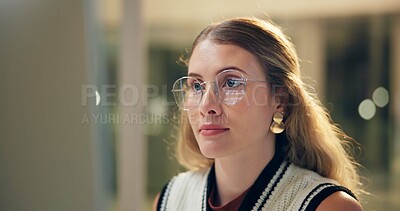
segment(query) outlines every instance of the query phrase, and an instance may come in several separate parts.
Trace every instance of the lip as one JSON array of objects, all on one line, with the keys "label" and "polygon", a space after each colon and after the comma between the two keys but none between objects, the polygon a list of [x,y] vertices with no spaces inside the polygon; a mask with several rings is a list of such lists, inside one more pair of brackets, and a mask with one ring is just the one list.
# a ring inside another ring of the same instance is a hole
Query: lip
[{"label": "lip", "polygon": [[228,128],[213,124],[204,124],[200,126],[199,133],[204,136],[211,136],[220,134],[225,132],[229,130],[229,128]]}]

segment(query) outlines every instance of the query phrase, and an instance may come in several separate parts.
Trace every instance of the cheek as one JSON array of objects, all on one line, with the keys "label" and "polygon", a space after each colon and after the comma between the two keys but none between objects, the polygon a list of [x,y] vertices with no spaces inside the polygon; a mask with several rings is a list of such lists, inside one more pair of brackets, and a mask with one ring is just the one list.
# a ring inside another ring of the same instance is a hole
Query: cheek
[{"label": "cheek", "polygon": [[259,140],[263,140],[267,136],[268,132],[269,125],[266,113],[260,110],[256,110],[253,108],[249,107],[246,109],[242,109],[238,111],[240,112],[235,112],[235,115],[231,114],[230,117],[230,126],[232,129],[232,137],[234,140],[238,140],[238,142],[243,143],[243,137],[246,137],[244,142],[248,144],[253,143],[254,141],[258,142]]},{"label": "cheek", "polygon": [[260,104],[254,104],[256,103],[254,99],[248,99],[250,100],[246,102],[242,102],[236,105],[235,106],[234,112],[228,114],[229,119],[231,119],[233,123],[234,122],[239,125],[243,128],[247,128],[258,127],[254,124],[268,124],[268,116],[270,115],[271,111],[271,107],[264,104],[266,103],[256,102]]},{"label": "cheek", "polygon": [[234,117],[234,122],[240,127],[244,130],[249,131],[262,130],[268,128],[272,120],[272,116],[274,112],[274,107],[271,102],[271,98],[265,85],[261,86],[256,86],[247,92],[245,97],[237,106],[235,110],[235,115],[230,115],[230,117]]},{"label": "cheek", "polygon": [[192,127],[193,128],[194,126],[195,128],[198,123],[199,121],[197,113],[198,115],[198,113],[196,109],[192,109],[194,110],[189,110],[186,114],[190,124]]}]

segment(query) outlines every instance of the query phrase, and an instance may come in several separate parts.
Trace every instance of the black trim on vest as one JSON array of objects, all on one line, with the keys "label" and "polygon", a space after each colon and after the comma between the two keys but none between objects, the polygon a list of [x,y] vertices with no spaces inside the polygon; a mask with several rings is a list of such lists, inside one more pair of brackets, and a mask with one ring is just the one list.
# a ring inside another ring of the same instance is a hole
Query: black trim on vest
[{"label": "black trim on vest", "polygon": [[161,205],[164,197],[167,197],[165,200],[166,200],[166,203],[168,199],[168,196],[164,196],[166,192],[166,190],[168,186],[171,181],[170,179],[164,186],[161,191],[160,194],[159,199],[158,197],[157,207],[157,211],[160,211],[161,209]]},{"label": "black trim on vest", "polygon": [[241,211],[245,211],[252,210],[253,206],[257,203],[258,198],[260,197],[270,181],[277,172],[283,161],[283,158],[275,153],[275,155],[273,158],[266,166],[258,177],[255,182],[251,187],[249,191],[246,195],[241,204],[238,210]]},{"label": "black trim on vest", "polygon": [[330,185],[334,185],[332,186],[328,186],[323,189],[313,197],[307,206],[305,210],[308,211],[314,211],[321,203],[324,200],[329,196],[334,193],[338,191],[342,191],[348,194],[357,200],[356,196],[348,189],[345,187],[336,185],[329,183],[326,183],[322,184],[313,189],[308,195],[303,202],[301,208],[305,205],[305,201],[309,198],[311,194],[315,192],[316,190],[322,186]]},{"label": "black trim on vest", "polygon": [[280,174],[277,179],[274,183],[267,195],[263,203],[261,204],[260,208],[261,210],[264,205],[265,205],[267,201],[270,197],[272,193],[276,187],[277,185],[283,177],[285,173],[290,165],[290,163],[286,163],[286,164],[283,170]]}]

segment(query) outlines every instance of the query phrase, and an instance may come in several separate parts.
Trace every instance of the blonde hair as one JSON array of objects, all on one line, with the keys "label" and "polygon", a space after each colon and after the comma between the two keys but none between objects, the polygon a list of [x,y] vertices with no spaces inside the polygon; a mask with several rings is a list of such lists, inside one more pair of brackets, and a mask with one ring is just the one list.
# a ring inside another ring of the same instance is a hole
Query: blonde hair
[{"label": "blonde hair", "polygon": [[[193,43],[192,50],[203,40],[209,40],[221,44],[233,44],[243,48],[252,53],[265,71],[266,78],[273,90],[277,88],[285,91],[279,98],[285,105],[285,122],[286,128],[284,133],[277,135],[277,144],[283,145],[281,149],[286,160],[302,167],[313,171],[323,176],[337,180],[340,184],[350,189],[356,194],[361,193],[360,180],[357,170],[358,165],[350,155],[350,138],[343,133],[339,127],[332,123],[331,117],[315,95],[308,91],[300,76],[299,61],[293,45],[280,29],[271,22],[252,18],[236,18],[208,26],[201,32]],[[185,167],[192,170],[196,170],[208,167],[213,163],[213,159],[206,158],[201,153],[190,125],[185,111],[181,111],[177,148],[177,160]]]}]

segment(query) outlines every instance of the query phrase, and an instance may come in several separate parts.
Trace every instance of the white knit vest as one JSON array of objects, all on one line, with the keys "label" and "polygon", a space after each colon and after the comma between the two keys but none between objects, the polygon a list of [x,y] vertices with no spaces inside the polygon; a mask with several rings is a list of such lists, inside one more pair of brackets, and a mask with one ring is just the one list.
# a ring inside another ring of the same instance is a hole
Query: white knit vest
[{"label": "white knit vest", "polygon": [[[302,211],[306,209],[312,199],[322,191],[327,188],[336,187],[338,183],[334,180],[323,177],[314,172],[283,161],[274,175],[262,192],[258,197],[257,202],[252,206],[252,210],[272,210],[277,211],[298,210]],[[164,193],[160,199],[160,210],[175,211],[195,211],[206,210],[207,196],[207,180],[210,169],[196,172],[185,172],[178,175],[171,179],[166,188]]]}]

